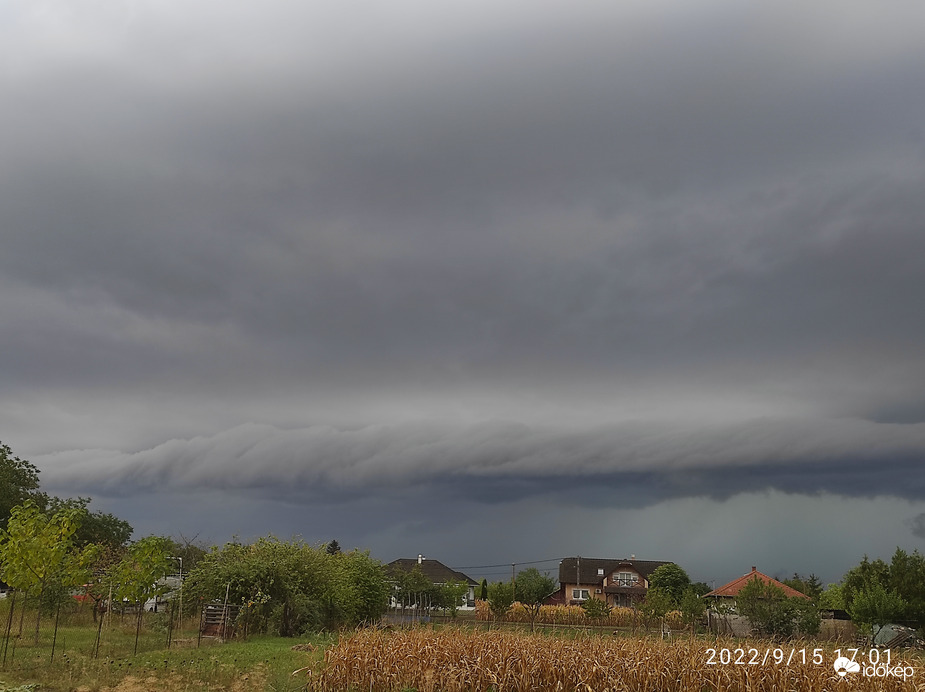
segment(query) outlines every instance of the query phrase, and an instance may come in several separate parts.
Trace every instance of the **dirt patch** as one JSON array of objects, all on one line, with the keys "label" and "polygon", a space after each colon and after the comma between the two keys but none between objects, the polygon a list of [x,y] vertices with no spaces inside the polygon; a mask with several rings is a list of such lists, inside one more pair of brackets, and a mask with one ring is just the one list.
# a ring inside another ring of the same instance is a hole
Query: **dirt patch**
[{"label": "dirt patch", "polygon": [[[195,682],[184,678],[180,675],[175,673],[167,677],[149,676],[143,679],[132,675],[127,676],[114,686],[107,686],[99,688],[99,692],[165,692],[165,690],[209,690],[231,692],[261,692],[267,688],[268,675],[265,666],[259,665],[253,670],[241,673],[238,678],[232,681],[230,686]],[[76,692],[92,692],[93,688],[86,686],[77,687]]]},{"label": "dirt patch", "polygon": [[[114,687],[107,686],[100,688],[100,692],[164,692],[164,690],[181,689],[187,689],[188,687],[179,675],[174,674],[166,678],[162,677],[150,676],[144,679],[130,675],[125,677]],[[77,692],[91,692],[92,687],[86,686],[77,687]]]},{"label": "dirt patch", "polygon": [[261,665],[253,670],[242,674],[243,675],[232,683],[231,692],[252,692],[266,689],[267,675],[264,665]]},{"label": "dirt patch", "polygon": [[[163,689],[164,681],[160,681],[156,678],[150,677],[144,680],[134,676],[129,675],[124,678],[114,687],[107,687],[101,688],[101,692],[146,692]],[[88,687],[81,687],[79,692],[91,689]]]}]

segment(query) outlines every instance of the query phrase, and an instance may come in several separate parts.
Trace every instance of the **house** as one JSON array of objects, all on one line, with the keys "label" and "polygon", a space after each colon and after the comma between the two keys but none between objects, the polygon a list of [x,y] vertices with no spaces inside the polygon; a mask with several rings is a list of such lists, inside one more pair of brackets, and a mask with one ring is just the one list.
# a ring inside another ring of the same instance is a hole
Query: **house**
[{"label": "house", "polygon": [[637,560],[633,554],[630,558],[610,559],[575,557],[564,558],[560,563],[559,570],[560,591],[552,597],[552,602],[574,605],[579,604],[591,598],[603,600],[613,606],[633,607],[644,598],[649,586],[648,578],[658,567],[670,563],[666,561]]},{"label": "house", "polygon": [[476,581],[461,572],[453,570],[437,560],[427,558],[419,554],[417,558],[403,558],[392,561],[385,566],[386,572],[393,575],[411,572],[416,569],[420,570],[424,577],[434,585],[438,586],[452,582],[462,582],[467,584],[468,588],[464,601],[460,604],[460,609],[473,609],[475,605],[475,588],[479,585]]},{"label": "house", "polygon": [[734,605],[735,600],[741,590],[751,581],[756,578],[765,584],[772,584],[782,590],[787,597],[799,597],[805,599],[810,600],[808,596],[767,575],[758,571],[756,567],[752,566],[750,572],[704,595],[704,598],[710,598],[729,603]]},{"label": "house", "polygon": [[736,613],[735,607],[737,598],[742,589],[755,578],[765,584],[771,584],[781,589],[787,597],[797,597],[810,600],[808,596],[761,572],[753,565],[751,571],[736,579],[704,595],[703,599],[709,599],[708,603],[712,601],[712,605],[707,613],[709,626],[712,631],[722,634],[730,634],[736,636],[746,636],[752,633],[751,623],[743,616]]}]

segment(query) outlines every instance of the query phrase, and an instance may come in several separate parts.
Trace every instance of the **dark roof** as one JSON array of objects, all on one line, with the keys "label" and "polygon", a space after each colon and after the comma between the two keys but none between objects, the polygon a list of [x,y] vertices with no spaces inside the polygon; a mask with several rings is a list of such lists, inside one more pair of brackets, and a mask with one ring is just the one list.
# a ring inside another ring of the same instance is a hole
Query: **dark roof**
[{"label": "dark roof", "polygon": [[[671,563],[667,561],[639,560],[631,558],[617,559],[606,559],[579,557],[569,557],[562,560],[559,567],[559,583],[575,583],[576,569],[580,570],[579,583],[584,584],[600,584],[605,576],[609,577],[614,572],[619,571],[619,567],[628,567],[646,579],[659,567]],[[599,568],[604,570],[604,576],[598,574]]]},{"label": "dark roof", "polygon": [[420,566],[422,574],[434,584],[444,584],[450,582],[465,582],[471,586],[478,586],[477,582],[463,573],[453,570],[437,560],[425,558],[419,562],[417,558],[402,558],[389,563],[384,567],[390,572],[411,572],[414,568]]},{"label": "dark roof", "polygon": [[771,583],[784,591],[785,595],[789,597],[800,597],[809,600],[808,596],[767,575],[760,572],[753,566],[751,572],[744,575],[715,590],[705,594],[705,597],[721,597],[734,598],[752,579],[757,578],[765,584]]}]

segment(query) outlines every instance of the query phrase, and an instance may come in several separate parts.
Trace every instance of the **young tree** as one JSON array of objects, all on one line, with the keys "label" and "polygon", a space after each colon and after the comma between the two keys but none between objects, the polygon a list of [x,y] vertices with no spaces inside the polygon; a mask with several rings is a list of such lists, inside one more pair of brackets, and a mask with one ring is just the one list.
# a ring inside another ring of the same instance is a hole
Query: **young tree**
[{"label": "young tree", "polygon": [[691,636],[693,636],[696,627],[702,620],[706,611],[706,604],[701,596],[693,586],[689,586],[682,594],[679,604],[683,619],[686,625],[690,628]]},{"label": "young tree", "polygon": [[489,585],[488,590],[488,599],[489,607],[494,617],[497,623],[506,616],[512,607],[514,600],[512,585],[508,582],[497,582]]},{"label": "young tree", "polygon": [[639,608],[645,619],[645,622],[647,630],[652,621],[657,622],[660,626],[664,624],[664,617],[676,606],[670,593],[659,587],[650,587],[647,592],[645,598]]},{"label": "young tree", "polygon": [[854,595],[849,613],[854,621],[872,629],[872,643],[875,642],[877,636],[884,626],[902,617],[907,605],[900,595],[894,590],[885,588],[882,584],[875,582],[863,588]]},{"label": "young tree", "polygon": [[732,633],[733,629],[729,621],[730,616],[736,614],[736,610],[733,603],[729,599],[717,598],[713,598],[709,608],[712,612],[716,614],[722,625],[721,631],[717,627],[717,634],[723,635]]},{"label": "young tree", "polygon": [[114,596],[121,601],[127,601],[135,604],[137,611],[135,646],[136,654],[145,604],[149,600],[165,593],[169,588],[163,579],[171,568],[167,539],[155,536],[149,536],[133,543],[128,549],[120,562],[113,566],[108,576],[108,581],[112,585]]},{"label": "young tree", "polygon": [[821,594],[819,598],[819,608],[827,610],[847,610],[842,586],[833,583],[829,585]]},{"label": "young tree", "polygon": [[455,618],[464,598],[468,592],[469,586],[466,582],[460,581],[451,581],[440,585],[436,590],[436,604],[443,609],[445,614],[448,613]]},{"label": "young tree", "polygon": [[821,626],[821,615],[818,606],[813,602],[795,597],[791,597],[790,599],[795,615],[795,625],[796,631],[805,636],[813,636],[819,633]]},{"label": "young tree", "polygon": [[888,589],[890,582],[890,566],[880,559],[870,561],[865,554],[860,564],[848,571],[844,576],[841,583],[846,608],[850,613],[853,603],[853,598],[865,588],[877,583]]},{"label": "young tree", "polygon": [[515,586],[515,600],[520,602],[526,609],[531,621],[531,629],[535,631],[535,623],[543,603],[548,597],[556,591],[556,581],[548,575],[541,574],[538,569],[531,567],[517,574]]},{"label": "young tree", "polygon": [[817,607],[810,601],[798,596],[788,597],[783,589],[771,583],[766,583],[755,577],[740,591],[736,599],[738,612],[746,617],[753,628],[766,636],[779,637],[790,637],[798,630],[805,634],[815,634],[819,630],[820,620]]},{"label": "young tree", "polygon": [[424,575],[420,565],[416,565],[408,572],[403,571],[398,573],[395,578],[397,600],[404,606],[411,606],[420,612],[432,605],[435,599],[438,600],[435,585]]},{"label": "young tree", "polygon": [[925,629],[925,558],[917,550],[910,554],[898,547],[891,559],[889,574],[889,586],[902,598],[906,605],[902,617],[905,621],[915,621],[917,627]]},{"label": "young tree", "polygon": [[328,553],[332,555],[337,554],[341,552],[341,547],[336,539],[332,539],[331,543],[328,543],[326,549]]},{"label": "young tree", "polygon": [[736,604],[738,612],[747,618],[751,627],[762,634],[768,636],[789,636],[794,630],[793,615],[788,606],[788,599],[783,589],[770,582],[766,583],[754,576],[740,591],[736,598]]},{"label": "young tree", "polygon": [[[64,509],[50,516],[42,512],[33,500],[28,500],[23,504],[12,508],[6,529],[0,529],[0,559],[2,579],[9,585],[30,595],[38,596],[40,603],[47,590],[53,585],[66,589],[81,583],[88,575],[87,567],[96,553],[92,546],[79,552],[70,541],[77,528],[77,512],[72,509]],[[34,641],[38,642],[41,611],[40,606],[37,611]]]},{"label": "young tree", "polygon": [[484,601],[488,601],[488,584],[487,579],[483,578],[480,584],[480,592],[479,599]]},{"label": "young tree", "polygon": [[649,588],[656,588],[669,595],[675,606],[679,603],[684,592],[691,584],[689,576],[681,567],[674,563],[668,563],[658,567],[649,577]]}]

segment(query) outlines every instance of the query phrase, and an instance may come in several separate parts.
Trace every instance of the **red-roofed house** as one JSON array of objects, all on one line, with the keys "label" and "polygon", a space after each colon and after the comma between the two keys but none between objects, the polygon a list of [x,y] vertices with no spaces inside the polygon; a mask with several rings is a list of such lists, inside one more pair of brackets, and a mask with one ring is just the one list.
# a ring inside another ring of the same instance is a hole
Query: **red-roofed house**
[{"label": "red-roofed house", "polygon": [[724,603],[725,607],[716,607],[708,609],[708,619],[710,628],[714,631],[724,634],[731,634],[735,636],[748,636],[752,630],[751,625],[745,617],[736,614],[735,607],[736,599],[743,588],[755,578],[765,584],[771,584],[782,590],[787,597],[797,597],[810,600],[808,596],[757,570],[753,565],[750,572],[704,595],[704,599],[710,599],[717,605]]},{"label": "red-roofed house", "polygon": [[756,567],[752,566],[751,571],[721,587],[706,594],[703,598],[735,599],[743,588],[753,579],[758,579],[766,584],[772,584],[782,590],[787,597],[799,597],[809,600],[808,596],[767,575],[758,571]]}]

